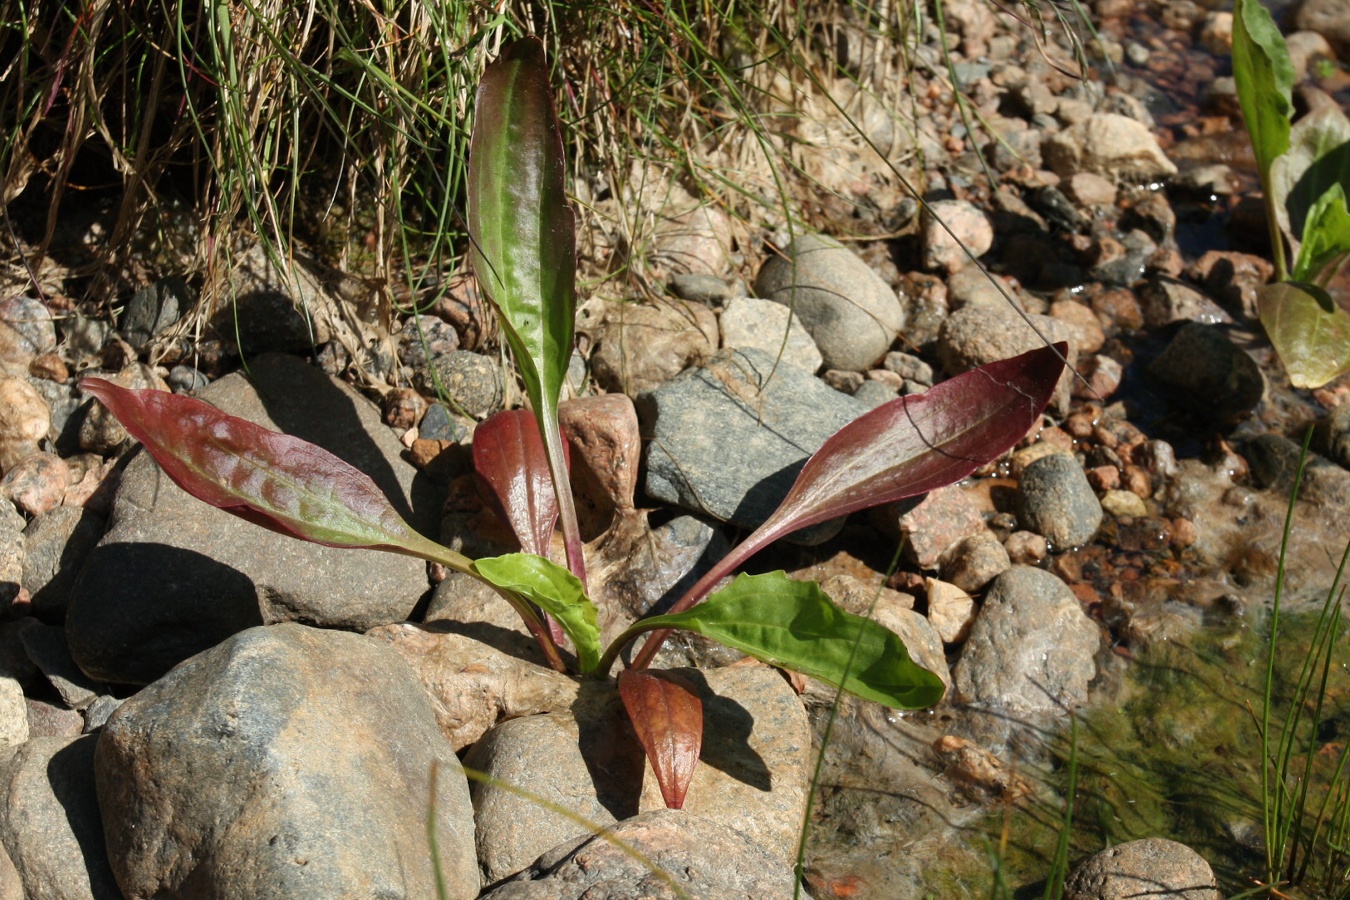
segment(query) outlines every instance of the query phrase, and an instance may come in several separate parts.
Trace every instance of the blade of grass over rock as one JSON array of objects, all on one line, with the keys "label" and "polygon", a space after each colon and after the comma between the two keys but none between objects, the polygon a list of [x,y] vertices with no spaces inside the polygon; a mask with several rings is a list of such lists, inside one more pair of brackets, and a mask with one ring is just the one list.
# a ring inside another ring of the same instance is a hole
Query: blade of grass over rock
[{"label": "blade of grass over rock", "polygon": [[[1067,345],[1060,343],[974,369],[943,382],[923,393],[897,398],[852,421],[830,438],[805,464],[791,490],[772,516],[701,578],[671,609],[679,614],[695,605],[716,583],[769,543],[801,528],[866,508],[914,496],[954,483],[1004,453],[1026,434],[1049,402],[1062,372]],[[666,633],[660,632],[650,637],[633,664],[640,668],[649,664]]]},{"label": "blade of grass over rock", "polygon": [[[472,450],[474,467],[487,496],[499,516],[512,527],[525,553],[547,556],[549,540],[558,518],[558,507],[539,426],[528,410],[507,410],[496,413],[478,425],[474,432]],[[564,442],[564,457],[570,452]]]},{"label": "blade of grass over rock", "polygon": [[580,581],[567,570],[540,556],[520,553],[478,560],[473,564],[477,575],[498,587],[524,597],[536,604],[556,620],[571,639],[576,650],[578,666],[582,675],[596,671],[600,655],[600,639],[595,606],[586,595]]},{"label": "blade of grass over rock", "polygon": [[628,669],[619,674],[619,689],[622,701],[655,774],[667,808],[681,809],[699,759],[703,727],[702,703],[693,686],[676,672]]},{"label": "blade of grass over rock", "polygon": [[88,378],[79,387],[102,402],[155,459],[167,476],[191,495],[211,505],[282,534],[331,547],[383,549],[438,562],[460,571],[472,573],[471,560],[420,535],[399,515],[370,477],[322,448],[292,436],[274,432],[243,419],[229,415],[204,401],[160,391],[124,389],[102,379]]},{"label": "blade of grass over rock", "polygon": [[557,419],[557,405],[572,351],[575,308],[575,218],[564,192],[565,161],[559,125],[555,114],[543,44],[535,38],[524,38],[506,47],[498,60],[487,68],[479,86],[470,154],[467,205],[473,264],[480,288],[494,305],[540,426],[557,492],[570,569],[584,582],[585,573],[579,532],[562,456],[562,441]]},{"label": "blade of grass over rock", "polygon": [[[739,575],[731,584],[710,596],[705,602],[683,612],[642,620],[613,643],[616,648],[643,630],[676,628],[696,632],[776,666],[811,675],[863,698],[901,709],[919,709],[941,700],[945,687],[936,675],[912,662],[904,643],[894,632],[872,621],[838,608],[815,582],[791,580],[782,570],[760,575]],[[607,653],[601,669],[612,657]]]}]

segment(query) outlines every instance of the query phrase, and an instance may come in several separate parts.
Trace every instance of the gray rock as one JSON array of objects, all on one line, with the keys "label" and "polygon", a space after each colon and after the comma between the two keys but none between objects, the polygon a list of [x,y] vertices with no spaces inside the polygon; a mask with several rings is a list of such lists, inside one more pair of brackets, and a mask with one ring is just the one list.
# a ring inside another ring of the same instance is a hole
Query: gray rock
[{"label": "gray rock", "polygon": [[823,358],[814,341],[788,307],[771,301],[748,297],[731,300],[718,318],[723,349],[758,349],[776,358],[781,354],[781,361],[813,374],[820,368]]},{"label": "gray rock", "polygon": [[67,637],[63,627],[33,622],[19,631],[19,638],[28,656],[56,690],[69,708],[79,710],[89,705],[104,690],[97,682],[91,679],[76,666],[67,647]]},{"label": "gray rock", "polygon": [[194,367],[182,365],[172,367],[165,381],[174,393],[185,394],[195,393],[210,384],[206,375]]},{"label": "gray rock", "polygon": [[73,738],[36,738],[23,745],[0,773],[6,803],[0,811],[0,838],[17,871],[28,900],[121,900],[122,896],[109,865],[99,809],[95,796],[94,764],[96,736]]},{"label": "gray rock", "polygon": [[[705,670],[678,669],[697,689],[703,704],[705,726],[702,752],[685,800],[684,811],[722,823],[749,837],[781,866],[791,868],[808,789],[811,737],[804,707],[780,674],[766,666],[737,667]],[[466,764],[506,784],[540,795],[602,826],[664,806],[658,787],[612,687],[586,685],[571,711],[506,721],[489,732],[466,757]],[[471,787],[477,820],[479,859],[488,882],[519,872],[551,846],[586,836],[586,828],[504,788],[477,782]]]},{"label": "gray rock", "polygon": [[1062,713],[1087,700],[1089,682],[1096,676],[1095,656],[1101,641],[1097,626],[1086,616],[1075,596],[1061,580],[1046,570],[1016,565],[994,580],[953,672],[957,700],[966,704],[1005,709],[1014,713]]},{"label": "gray rock", "polygon": [[468,434],[468,430],[458,419],[451,415],[445,405],[438,402],[429,404],[419,424],[418,437],[428,440],[463,441]]},{"label": "gray rock", "polygon": [[1294,26],[1301,31],[1311,31],[1322,35],[1335,47],[1344,60],[1350,47],[1350,4],[1345,0],[1303,0],[1294,16]]},{"label": "gray rock", "polygon": [[120,322],[120,333],[135,350],[141,350],[160,332],[177,322],[182,313],[194,305],[195,299],[187,285],[178,277],[168,277],[135,291],[128,301]]},{"label": "gray rock", "polygon": [[899,394],[895,388],[881,381],[869,379],[859,386],[852,395],[854,400],[870,409],[875,408],[897,398]]},{"label": "gray rock", "polygon": [[[1252,476],[1258,485],[1274,489],[1287,496],[1293,491],[1302,454],[1302,445],[1277,434],[1262,434],[1250,441],[1242,450],[1249,464]],[[1332,509],[1350,510],[1350,472],[1315,453],[1308,453],[1298,496],[1301,500]]]},{"label": "gray rock", "polygon": [[732,290],[723,280],[712,275],[697,273],[677,273],[669,280],[669,289],[674,295],[684,300],[712,305],[719,305],[732,297]]},{"label": "gray rock", "polygon": [[[823,382],[791,367],[775,366],[773,358],[755,349],[719,353],[706,364],[692,369],[638,399],[638,414],[648,440],[646,491],[652,497],[747,528],[756,527],[766,519],[786,495],[804,461],[833,433],[866,410],[865,406],[828,388]],[[839,527],[824,523],[796,536],[802,542],[825,540]]]},{"label": "gray rock", "polygon": [[[773,858],[746,836],[722,823],[704,818],[685,810],[657,810],[624,821],[599,836],[585,836],[554,848],[535,861],[528,870],[484,895],[484,900],[626,900],[680,897],[666,881],[673,882],[684,896],[725,900],[761,900],[793,896],[792,867]],[[646,863],[634,858],[626,849],[635,850]],[[647,863],[661,870],[654,873]]]},{"label": "gray rock", "polygon": [[22,882],[21,877],[5,849],[0,844],[0,900],[28,900]]},{"label": "gray rock", "polygon": [[86,558],[103,534],[105,523],[102,517],[84,507],[58,506],[34,519],[24,530],[24,554],[22,584],[30,592],[33,615],[48,621],[63,622],[73,583]]},{"label": "gray rock", "polygon": [[639,392],[655,388],[713,352],[718,342],[718,328],[715,314],[705,306],[664,299],[651,305],[632,303],[606,303],[588,311],[578,323],[578,330],[589,333],[594,343],[591,365],[596,382],[606,390],[636,396]]},{"label": "gray rock", "polygon": [[22,337],[22,346],[29,358],[57,349],[57,337],[52,313],[41,300],[22,294],[17,294],[0,300],[0,321],[9,326]]},{"label": "gray rock", "polygon": [[[140,453],[126,467],[114,503],[110,529],[92,552],[72,592],[66,621],[72,654],[85,671],[105,681],[146,684],[186,658],[252,625],[293,620],[357,629],[405,619],[429,588],[424,562],[379,551],[333,549],[284,537],[201,503],[173,485],[147,454]],[[338,381],[292,357],[264,355],[251,360],[252,384],[236,373],[213,383],[202,395],[226,411],[321,445],[371,476],[405,519],[425,535],[434,533],[441,503],[430,480],[399,458],[402,450],[372,404]]]},{"label": "gray rock", "polygon": [[1112,113],[1098,113],[1055,134],[1047,136],[1042,146],[1043,155],[1048,166],[1062,177],[1067,178],[1079,172],[1090,172],[1114,179],[1143,181],[1175,175],[1178,169],[1164,154],[1148,126],[1136,120]]},{"label": "gray rock", "polygon": [[1010,567],[1011,563],[1007,551],[994,534],[986,529],[963,539],[946,551],[940,562],[940,570],[943,579],[968,593],[980,591],[992,580]]},{"label": "gray rock", "polygon": [[436,895],[426,825],[432,767],[437,771],[437,845],[450,896],[467,900],[478,895],[479,883],[473,860],[473,826],[466,779],[414,675],[396,654],[359,635],[288,624],[252,629],[187,662],[127,701],[110,719],[99,741],[96,763],[97,788],[110,859],[128,896],[172,898],[251,898],[267,896],[320,900],[335,897],[427,898]]},{"label": "gray rock", "polygon": [[1034,461],[1024,469],[1019,482],[1019,521],[1023,527],[1044,536],[1054,549],[1060,550],[1081,546],[1091,540],[1100,526],[1103,516],[1102,507],[1091,487],[1084,471],[1075,458],[1053,452]]},{"label": "gray rock", "polygon": [[1051,402],[1061,412],[1067,411],[1077,356],[1072,330],[1062,322],[1048,316],[1030,315],[1025,319],[1005,304],[1001,305],[968,305],[951,313],[943,323],[938,336],[938,357],[943,369],[950,375],[959,374],[981,365],[1018,355],[1043,346],[1048,342],[1065,341],[1069,343],[1068,364]]},{"label": "gray rock", "polygon": [[650,258],[654,266],[670,272],[692,272],[718,276],[724,275],[731,267],[730,249],[732,245],[731,224],[724,212],[715,206],[705,205],[679,211],[672,209],[662,210],[655,222]]},{"label": "gray rock", "polygon": [[906,381],[911,381],[930,386],[934,383],[934,374],[930,365],[918,357],[898,351],[887,353],[884,362],[885,369],[895,373]]},{"label": "gray rock", "polygon": [[1224,422],[1242,417],[1252,411],[1262,399],[1267,388],[1264,376],[1254,358],[1231,342],[1220,326],[1191,323],[1182,327],[1147,371],[1152,378],[1173,389],[1167,395],[1182,406],[1209,420]]},{"label": "gray rock", "polygon": [[920,237],[925,268],[953,273],[966,267],[973,257],[983,256],[992,247],[994,236],[993,226],[985,213],[969,201],[959,200],[939,200],[926,205],[922,219]]},{"label": "gray rock", "polygon": [[863,371],[883,356],[905,324],[904,310],[893,290],[853,252],[830,238],[810,234],[797,237],[787,249],[786,257],[772,257],[763,265],[756,282],[757,295],[791,307],[814,339],[828,368]]},{"label": "gray rock", "polygon": [[456,350],[434,358],[415,373],[414,379],[421,393],[433,396],[444,395],[447,405],[472,418],[482,418],[502,408],[504,393],[500,364],[480,354],[464,350]]},{"label": "gray rock", "polygon": [[1147,896],[1174,898],[1178,900],[1218,900],[1222,896],[1210,865],[1196,852],[1183,844],[1163,838],[1146,838],[1125,843],[1094,854],[1076,867],[1065,881],[1064,900],[1123,900]]}]

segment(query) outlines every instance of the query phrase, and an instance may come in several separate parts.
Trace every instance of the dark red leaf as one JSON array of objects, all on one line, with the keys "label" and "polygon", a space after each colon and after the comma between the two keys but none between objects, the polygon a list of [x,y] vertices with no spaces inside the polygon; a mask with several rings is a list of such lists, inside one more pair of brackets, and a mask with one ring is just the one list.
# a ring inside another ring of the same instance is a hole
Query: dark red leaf
[{"label": "dark red leaf", "polygon": [[144,447],[178,486],[202,501],[277,532],[327,546],[355,548],[382,548],[430,559],[464,570],[470,566],[467,559],[422,537],[404,521],[370,477],[320,447],[227,414],[200,400],[159,391],[124,389],[102,379],[90,378],[82,380],[80,388],[100,400]]},{"label": "dark red leaf", "polygon": [[655,774],[667,807],[673,809],[681,809],[699,759],[703,726],[702,704],[697,692],[687,679],[673,672],[627,669],[619,677],[620,695]]},{"label": "dark red leaf", "polygon": [[[511,526],[525,552],[547,557],[549,544],[559,512],[544,446],[536,419],[527,409],[500,411],[477,426],[472,443],[474,464],[482,492],[502,520]],[[563,441],[563,455],[570,465],[570,449]]]}]

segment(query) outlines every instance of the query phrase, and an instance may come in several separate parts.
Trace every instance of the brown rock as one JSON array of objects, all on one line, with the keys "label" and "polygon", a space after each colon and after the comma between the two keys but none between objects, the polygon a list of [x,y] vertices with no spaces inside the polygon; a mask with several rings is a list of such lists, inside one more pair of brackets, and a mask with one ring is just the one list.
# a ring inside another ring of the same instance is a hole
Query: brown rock
[{"label": "brown rock", "polygon": [[0,496],[9,498],[22,512],[31,517],[38,516],[60,504],[67,487],[67,467],[64,461],[54,454],[38,452],[25,457],[6,471],[4,477],[0,482]]},{"label": "brown rock", "polygon": [[590,333],[594,346],[591,361],[593,375],[602,388],[631,395],[655,388],[716,349],[719,329],[714,313],[702,305],[663,299],[650,305],[634,303],[605,303],[598,306],[597,314],[578,322],[578,329]]},{"label": "brown rock", "polygon": [[928,599],[928,621],[945,644],[956,644],[962,642],[968,634],[977,614],[977,606],[969,594],[955,585],[935,579],[926,579]]},{"label": "brown rock", "polygon": [[22,458],[37,452],[38,442],[46,437],[51,423],[49,407],[39,393],[22,377],[0,375],[0,472],[6,472]]},{"label": "brown rock", "polygon": [[641,455],[641,441],[637,416],[631,399],[624,393],[566,400],[559,408],[560,426],[572,445],[572,480],[580,503],[588,501],[604,518],[606,524],[613,509],[632,509]]}]

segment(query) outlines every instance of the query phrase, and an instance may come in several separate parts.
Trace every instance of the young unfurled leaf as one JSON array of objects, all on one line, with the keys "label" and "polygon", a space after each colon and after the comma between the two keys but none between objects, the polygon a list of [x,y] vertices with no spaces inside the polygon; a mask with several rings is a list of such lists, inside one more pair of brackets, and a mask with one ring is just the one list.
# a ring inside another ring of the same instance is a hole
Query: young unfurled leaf
[{"label": "young unfurled leaf", "polygon": [[575,646],[580,674],[595,672],[600,656],[600,641],[596,609],[585,593],[579,580],[565,569],[540,556],[519,553],[477,560],[473,565],[478,575],[496,586],[526,598],[540,607],[560,624]]},{"label": "young unfurled leaf", "polygon": [[[1287,152],[1272,162],[1268,189],[1276,220],[1296,260],[1301,256],[1301,242],[1316,238],[1320,224],[1313,221],[1315,208],[1332,200],[1326,196],[1329,191],[1350,185],[1350,120],[1338,107],[1326,106],[1310,112],[1291,127]],[[1315,281],[1306,268],[1277,277],[1277,281],[1288,277],[1302,281]]]},{"label": "young unfurled leaf", "polygon": [[572,352],[575,309],[575,219],[564,192],[565,161],[559,125],[555,115],[543,45],[531,36],[511,43],[484,73],[477,95],[468,169],[467,208],[473,265],[480,287],[496,309],[541,430],[562,520],[569,565],[584,581],[584,560],[562,453],[563,443],[557,421],[557,406]]},{"label": "young unfurled leaf", "polygon": [[[1344,187],[1338,183],[1329,187],[1309,211],[1303,230],[1303,237],[1292,273],[1292,279],[1320,286],[1327,285],[1350,256],[1350,213]],[[1329,299],[1318,297],[1325,312],[1332,312]]]},{"label": "young unfurled leaf", "polygon": [[834,604],[815,582],[790,580],[782,570],[761,575],[739,575],[731,584],[685,612],[643,619],[615,643],[650,629],[682,629],[699,633],[769,663],[818,678],[859,696],[896,708],[915,709],[929,706],[941,699],[945,687],[936,675],[912,662],[904,644],[894,632],[870,620],[847,612]]},{"label": "young unfurled leaf", "polygon": [[[472,448],[474,467],[487,496],[499,516],[511,526],[526,553],[547,556],[551,533],[558,518],[558,508],[543,443],[537,423],[529,410],[498,411],[475,428]],[[569,454],[564,443],[564,457]]]},{"label": "young unfurled leaf", "polygon": [[702,703],[695,689],[685,678],[674,672],[626,669],[619,676],[619,689],[622,700],[655,774],[667,808],[681,809],[699,759],[703,727]]},{"label": "young unfurled leaf", "polygon": [[1240,103],[1263,179],[1272,161],[1288,149],[1291,114],[1293,110],[1292,95],[1295,74],[1284,40],[1270,14],[1258,0],[1237,0],[1234,7],[1233,34],[1233,68]]},{"label": "young unfurled leaf", "polygon": [[299,438],[275,432],[228,414],[200,400],[159,391],[123,389],[103,379],[91,378],[81,381],[80,388],[100,400],[155,459],[168,477],[191,495],[211,505],[282,534],[333,547],[385,549],[443,563],[459,571],[470,571],[470,560],[421,536],[396,512],[372,479],[333,454]]},{"label": "young unfurled leaf", "polygon": [[1260,319],[1283,363],[1293,386],[1301,388],[1317,388],[1350,370],[1350,313],[1337,305],[1328,313],[1315,297],[1303,287],[1287,282],[1263,286],[1257,294]]}]

